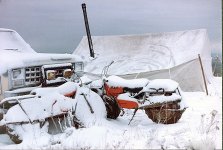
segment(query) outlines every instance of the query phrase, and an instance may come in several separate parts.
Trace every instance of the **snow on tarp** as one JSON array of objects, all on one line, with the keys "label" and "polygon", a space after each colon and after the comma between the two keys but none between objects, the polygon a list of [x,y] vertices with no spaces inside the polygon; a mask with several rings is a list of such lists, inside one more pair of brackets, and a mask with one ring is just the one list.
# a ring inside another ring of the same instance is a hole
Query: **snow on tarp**
[{"label": "snow on tarp", "polygon": [[[163,70],[174,69],[180,65],[185,64],[176,70],[174,73],[175,78],[171,78],[169,74],[165,75],[166,76],[161,75],[162,78],[170,78],[182,83],[179,83],[183,90],[190,91],[204,91],[203,81],[190,78],[192,85],[181,80],[182,77],[188,80],[187,76],[197,76],[202,79],[201,73],[199,70],[199,74],[195,74],[198,72],[193,73],[193,67],[190,69],[187,63],[191,63],[191,61],[194,61],[194,64],[199,65],[194,67],[200,70],[200,64],[197,63],[198,59],[198,54],[200,54],[204,68],[206,79],[210,83],[212,78],[211,59],[211,52],[210,45],[206,29],[199,29],[197,30],[179,31],[175,32],[159,33],[152,33],[140,35],[128,35],[106,36],[94,36],[92,37],[94,49],[97,59],[89,59],[89,51],[87,37],[83,37],[80,43],[73,53],[79,55],[84,58],[86,62],[85,71],[93,74],[94,75],[99,75],[101,72],[104,66],[108,65],[111,61],[115,61],[114,62],[109,69],[108,74],[117,75],[124,77],[128,75],[133,75],[133,78],[138,78],[138,73],[145,73],[156,72],[160,77],[159,72]],[[189,73],[181,75],[180,69],[185,66]],[[146,78],[151,79],[147,75]]]}]

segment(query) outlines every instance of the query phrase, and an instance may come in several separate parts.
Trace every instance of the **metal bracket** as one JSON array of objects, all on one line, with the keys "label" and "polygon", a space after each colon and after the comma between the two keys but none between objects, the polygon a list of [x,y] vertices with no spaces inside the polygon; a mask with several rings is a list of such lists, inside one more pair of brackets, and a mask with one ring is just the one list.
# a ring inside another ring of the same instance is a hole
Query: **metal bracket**
[{"label": "metal bracket", "polygon": [[91,113],[93,114],[94,112],[88,100],[87,99],[85,94],[83,94],[85,93],[79,94],[83,96],[89,108]]}]

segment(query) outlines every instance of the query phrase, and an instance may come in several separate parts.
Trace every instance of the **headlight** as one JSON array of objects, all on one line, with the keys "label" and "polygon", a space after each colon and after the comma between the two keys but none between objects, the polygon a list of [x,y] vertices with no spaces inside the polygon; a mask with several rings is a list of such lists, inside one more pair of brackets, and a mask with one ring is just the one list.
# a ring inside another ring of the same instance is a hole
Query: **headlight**
[{"label": "headlight", "polygon": [[14,69],[16,70],[12,70],[12,75],[13,79],[24,79],[24,77],[25,75],[23,70],[21,69]]},{"label": "headlight", "polygon": [[24,68],[19,68],[21,69],[14,69],[12,70],[11,81],[12,84],[11,84],[13,88],[24,86],[25,76],[25,72]]},{"label": "headlight", "polygon": [[56,79],[56,71],[52,70],[48,70],[46,73],[47,75],[47,80],[52,80]]},{"label": "headlight", "polygon": [[66,78],[71,78],[72,74],[73,76],[73,71],[70,69],[65,69],[63,72],[63,76]]},{"label": "headlight", "polygon": [[75,64],[75,72],[79,72],[83,71],[83,63],[82,62],[78,62],[76,63]]}]

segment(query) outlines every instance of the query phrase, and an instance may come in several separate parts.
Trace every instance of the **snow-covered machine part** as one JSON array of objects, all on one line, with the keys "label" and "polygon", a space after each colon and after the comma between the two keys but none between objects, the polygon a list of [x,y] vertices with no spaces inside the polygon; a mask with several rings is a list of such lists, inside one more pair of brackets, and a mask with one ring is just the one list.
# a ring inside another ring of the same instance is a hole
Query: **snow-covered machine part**
[{"label": "snow-covered machine part", "polygon": [[135,79],[129,80],[124,79],[117,76],[109,76],[109,77],[105,79],[107,84],[110,86],[117,87],[127,87],[132,88],[141,87],[145,87],[149,82],[149,80],[147,79],[142,79],[144,78],[139,79]]},{"label": "snow-covered machine part", "polygon": [[[181,117],[183,113],[187,108],[184,101],[183,93],[180,89],[179,85],[176,81],[169,79],[157,79],[153,80],[143,79],[136,79],[128,80],[121,78],[117,76],[110,76],[108,77],[102,77],[101,81],[98,80],[91,82],[89,87],[94,91],[97,92],[108,105],[106,105],[107,113],[108,118],[116,119],[121,112],[121,109],[124,114],[124,109],[122,108],[129,109],[135,109],[133,117],[138,109],[143,109],[151,120],[157,123],[170,124],[176,123]],[[109,107],[113,106],[112,109]]]},{"label": "snow-covered machine part", "polygon": [[92,36],[92,39],[96,55],[96,59],[92,60],[88,59],[89,53],[87,40],[84,36],[80,43],[74,51],[73,54],[78,55],[85,59],[86,64],[85,68],[85,72],[89,72],[92,77],[100,76],[101,70],[112,61],[114,61],[113,65],[110,68],[108,74],[111,75],[116,75],[128,79],[142,78],[153,79],[164,79],[169,78],[178,82],[184,91],[205,91],[201,68],[198,56],[200,54],[205,74],[206,82],[210,84],[212,79],[211,58],[211,50],[206,29],[199,29],[195,30],[179,31],[174,32],[156,33],[151,33],[139,35],[125,35],[103,36]]},{"label": "snow-covered machine part", "polygon": [[32,90],[30,94],[32,95],[41,96],[48,95],[50,93],[57,93],[61,94],[65,96],[71,96],[75,94],[79,85],[78,83],[71,82],[67,82],[57,87],[53,87],[39,88]]},{"label": "snow-covered machine part", "polygon": [[[181,104],[183,101],[182,92],[179,88],[177,82],[167,79],[159,79],[148,82],[148,80],[142,79],[132,80],[133,81],[130,85],[131,80],[120,79],[120,77],[110,76],[112,77],[103,78],[101,83],[97,80],[89,83],[94,85],[94,87],[80,83],[68,82],[58,87],[39,88],[32,90],[31,95],[21,96],[3,100],[2,104],[14,100],[18,103],[11,107],[10,107],[0,122],[0,127],[6,127],[7,133],[15,143],[21,143],[30,133],[25,130],[29,130],[31,126],[35,127],[37,131],[39,131],[45,134],[57,134],[63,132],[68,128],[73,127],[78,128],[83,127],[87,127],[104,122],[106,118],[116,119],[120,115],[120,110],[124,108],[131,109],[135,109],[133,116],[129,123],[130,123],[138,109],[143,109],[150,119],[154,122],[168,124],[176,123],[181,117],[186,108]],[[151,83],[149,90],[145,90],[149,85]],[[94,89],[98,87],[96,91]]]},{"label": "snow-covered machine part", "polygon": [[[3,104],[8,102],[9,103],[17,103],[18,99],[20,101],[26,99],[37,97],[34,95],[23,95],[21,96],[10,97],[3,99],[0,103],[0,105],[5,105]],[[3,107],[4,109],[4,106]]]},{"label": "snow-covered machine part", "polygon": [[[32,98],[27,99],[23,101],[21,101],[21,105],[16,105],[9,109],[8,111],[1,122],[1,123],[6,124],[20,123],[22,122],[31,123],[36,121],[40,122],[45,119],[50,117],[67,113],[70,110],[72,110],[72,102],[71,98],[69,98],[57,93],[52,93],[54,94],[49,94],[46,96],[39,98],[38,97]],[[21,107],[22,106],[23,110]]]},{"label": "snow-covered machine part", "polygon": [[[49,89],[45,88],[35,90],[36,97],[32,98],[28,98],[23,101],[19,101],[19,103],[8,110],[4,117],[0,122],[0,126],[6,126],[7,132],[12,140],[17,143],[22,142],[27,135],[26,130],[30,129],[30,125],[36,128],[42,132],[53,134],[63,132],[66,128],[73,127],[77,128],[82,127],[89,127],[96,124],[100,124],[106,117],[106,110],[105,105],[103,101],[100,96],[87,88],[81,87],[75,83],[70,82],[62,86]],[[70,91],[75,90],[75,94],[72,98],[63,95]],[[58,131],[52,131],[56,129]]]},{"label": "snow-covered machine part", "polygon": [[144,88],[144,91],[148,91],[157,90],[161,88],[165,91],[167,92],[171,92],[176,90],[179,85],[176,81],[169,79],[153,79],[155,80],[151,80],[149,84]]},{"label": "snow-covered machine part", "polygon": [[[77,89],[77,91],[76,95],[74,99],[67,97],[55,91],[54,93],[49,93],[40,97],[36,97],[27,99],[23,101],[22,100],[20,105],[16,105],[9,109],[8,111],[1,122],[1,126],[2,124],[25,123],[32,123],[36,121],[40,122],[50,117],[66,114],[66,113],[75,111],[77,117],[81,120],[87,125],[92,124],[92,120],[94,122],[97,117],[102,118],[106,116],[106,112],[104,104],[100,97],[100,96],[86,88],[82,87]],[[88,105],[86,102],[85,97],[86,95],[87,100],[92,108],[93,112],[94,113],[91,113]],[[22,107],[23,109],[20,108]]]},{"label": "snow-covered machine part", "polygon": [[[157,103],[170,102],[180,100],[181,102],[181,96],[174,93],[170,96],[161,95],[151,96],[147,99],[148,100],[142,103],[144,104],[141,104],[139,103],[138,107],[142,107]],[[131,95],[130,93],[126,93],[118,95],[117,99],[120,100],[130,101],[137,102],[138,100],[132,96]],[[180,108],[183,109],[185,108]]]}]

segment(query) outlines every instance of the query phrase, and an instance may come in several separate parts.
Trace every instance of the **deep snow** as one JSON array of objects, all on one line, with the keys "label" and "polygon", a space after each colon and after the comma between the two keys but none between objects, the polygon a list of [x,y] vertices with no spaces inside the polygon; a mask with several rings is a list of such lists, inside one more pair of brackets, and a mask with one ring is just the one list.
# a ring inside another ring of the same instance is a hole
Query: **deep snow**
[{"label": "deep snow", "polygon": [[182,116],[178,123],[170,125],[156,124],[151,121],[142,110],[138,111],[130,125],[128,125],[133,113],[133,110],[124,110],[126,111],[123,117],[119,116],[117,120],[112,120],[108,119],[102,120],[96,120],[94,124],[90,125],[86,128],[79,129],[69,128],[64,133],[59,135],[37,134],[32,133],[33,135],[29,137],[29,139],[18,145],[13,144],[6,135],[0,135],[0,139],[1,149],[76,149],[80,148],[87,149],[130,149],[136,148],[153,149],[153,148],[160,149],[162,148],[167,149],[208,149],[222,149],[222,89],[222,78],[214,78],[213,86],[209,86],[209,96],[207,96],[202,92],[186,92],[184,93],[188,108]]}]

